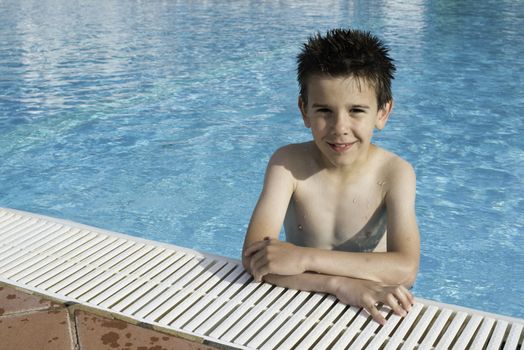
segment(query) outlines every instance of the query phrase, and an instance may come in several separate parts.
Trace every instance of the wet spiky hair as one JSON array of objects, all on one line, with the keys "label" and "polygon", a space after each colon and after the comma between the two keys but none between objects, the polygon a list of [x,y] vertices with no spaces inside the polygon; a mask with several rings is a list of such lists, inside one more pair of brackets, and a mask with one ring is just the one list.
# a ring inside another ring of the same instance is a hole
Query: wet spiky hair
[{"label": "wet spiky hair", "polygon": [[379,109],[384,107],[386,103],[392,100],[391,81],[394,77],[395,67],[392,59],[388,56],[389,49],[375,36],[368,32],[349,29],[335,29],[328,31],[324,37],[319,33],[309,38],[308,42],[304,44],[302,50],[297,57],[297,77],[300,88],[300,96],[307,105],[307,83],[309,78],[314,75],[326,75],[334,77],[349,76],[368,82],[375,90]]}]

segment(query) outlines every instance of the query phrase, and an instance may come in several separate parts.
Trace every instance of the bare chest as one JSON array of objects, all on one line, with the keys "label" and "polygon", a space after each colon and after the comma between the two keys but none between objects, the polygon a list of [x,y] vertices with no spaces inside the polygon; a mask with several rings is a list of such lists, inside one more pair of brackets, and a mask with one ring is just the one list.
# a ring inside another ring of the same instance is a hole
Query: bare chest
[{"label": "bare chest", "polygon": [[347,186],[341,186],[324,181],[306,181],[298,185],[288,208],[285,221],[285,227],[287,240],[298,245],[329,249],[349,251],[370,251],[385,250],[386,222],[386,209],[384,203],[384,194],[382,186],[379,181],[369,178]]}]

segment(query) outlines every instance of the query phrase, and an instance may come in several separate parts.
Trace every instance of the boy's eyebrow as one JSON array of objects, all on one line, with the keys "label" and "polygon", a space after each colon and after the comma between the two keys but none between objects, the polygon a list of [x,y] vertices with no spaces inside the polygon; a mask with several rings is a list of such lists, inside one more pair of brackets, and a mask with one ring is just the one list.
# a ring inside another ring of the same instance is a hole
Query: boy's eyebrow
[{"label": "boy's eyebrow", "polygon": [[[347,106],[351,108],[364,109],[370,109],[370,106],[366,105],[362,105],[358,104],[356,105],[349,105]],[[330,108],[330,106],[326,104],[314,103],[312,104],[312,108]]]},{"label": "boy's eyebrow", "polygon": [[313,103],[312,106],[312,108],[316,108],[320,107],[321,108],[325,108],[329,107],[329,106],[325,104]]},{"label": "boy's eyebrow", "polygon": [[350,105],[351,108],[367,109],[370,109],[370,106],[366,105]]}]

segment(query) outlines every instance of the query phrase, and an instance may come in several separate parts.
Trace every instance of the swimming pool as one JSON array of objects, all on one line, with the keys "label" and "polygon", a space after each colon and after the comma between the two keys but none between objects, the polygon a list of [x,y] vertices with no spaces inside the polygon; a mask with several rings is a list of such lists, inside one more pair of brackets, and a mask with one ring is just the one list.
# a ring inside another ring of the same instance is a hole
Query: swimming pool
[{"label": "swimming pool", "polygon": [[243,236],[261,186],[265,165],[272,151],[283,144],[308,140],[310,135],[302,125],[296,105],[295,56],[302,41],[313,32],[337,26],[351,26],[372,30],[390,45],[399,70],[393,86],[396,106],[386,129],[377,135],[376,142],[410,160],[418,174],[417,212],[422,238],[422,261],[415,292],[422,297],[524,318],[524,252],[524,166],[523,122],[520,113],[524,107],[524,41],[518,29],[524,26],[524,8],[511,1],[365,1],[285,2],[260,1],[121,1],[7,0],[0,3],[0,206],[22,209],[236,258],[240,255]]}]

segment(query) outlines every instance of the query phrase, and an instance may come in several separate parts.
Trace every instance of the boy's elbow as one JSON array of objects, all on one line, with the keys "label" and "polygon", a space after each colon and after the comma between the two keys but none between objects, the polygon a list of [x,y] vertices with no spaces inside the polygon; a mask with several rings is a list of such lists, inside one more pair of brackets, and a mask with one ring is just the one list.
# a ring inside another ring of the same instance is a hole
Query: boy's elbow
[{"label": "boy's elbow", "polygon": [[378,278],[377,281],[388,284],[397,285],[401,285],[410,288],[414,285],[418,272],[419,265],[418,263],[418,259],[408,259],[404,258],[401,260],[397,260],[395,264],[390,266],[393,268],[390,270],[384,271],[382,278]]},{"label": "boy's elbow", "polygon": [[406,277],[402,284],[405,287],[409,289],[411,289],[415,283],[417,274],[415,273],[413,274],[411,274]]},{"label": "boy's elbow", "polygon": [[411,288],[414,284],[415,283],[418,272],[418,263],[414,264],[409,264],[403,269],[402,273],[403,277],[401,280],[402,280],[400,284],[401,284],[407,288]]},{"label": "boy's elbow", "polygon": [[416,273],[408,272],[402,269],[395,274],[391,274],[386,277],[382,278],[377,278],[376,281],[387,284],[396,285],[401,285],[407,288],[411,288],[414,284],[416,279]]}]

